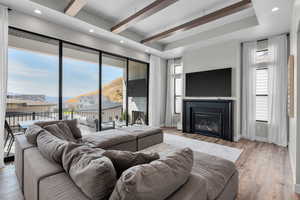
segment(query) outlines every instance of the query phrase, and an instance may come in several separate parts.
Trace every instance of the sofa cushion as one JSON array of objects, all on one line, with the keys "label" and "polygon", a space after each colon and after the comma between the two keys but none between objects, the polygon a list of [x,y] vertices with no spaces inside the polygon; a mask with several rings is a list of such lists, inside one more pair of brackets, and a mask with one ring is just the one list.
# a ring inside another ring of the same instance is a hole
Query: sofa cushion
[{"label": "sofa cushion", "polygon": [[[207,187],[205,179],[198,175],[193,173],[191,173],[187,182],[181,186],[181,187],[169,196],[166,200],[207,200]],[[225,200],[233,200],[233,198],[231,199],[229,198]]]},{"label": "sofa cushion", "polygon": [[72,132],[74,137],[77,139],[82,138],[82,134],[79,128],[78,127],[78,120],[76,119],[72,119],[74,120],[65,120],[64,122],[68,125]]},{"label": "sofa cushion", "polygon": [[61,122],[65,122],[69,127],[72,132],[73,135],[75,139],[78,139],[82,137],[80,129],[78,128],[77,119],[73,119],[75,120],[68,120],[52,121],[46,121],[36,122],[35,125],[37,125],[43,128],[46,126],[54,124],[57,124]]},{"label": "sofa cushion", "polygon": [[38,148],[43,156],[49,160],[58,163],[62,163],[61,160],[62,154],[65,146],[68,142],[57,137],[48,132],[49,131],[44,130],[43,132],[39,134],[37,138],[37,142]]},{"label": "sofa cushion", "polygon": [[185,148],[174,153],[170,155],[165,158],[154,161],[148,164],[139,165],[134,167],[130,168],[124,172],[118,181],[110,198],[110,200],[128,200],[137,199],[150,200],[165,199],[169,196],[174,192],[188,180],[192,168],[193,162],[193,153],[191,149]]},{"label": "sofa cushion", "polygon": [[230,161],[214,156],[213,156],[203,153],[198,152],[194,154],[194,165],[192,169],[192,171],[205,179],[207,184],[207,188],[208,200],[213,200],[217,198],[226,186],[226,185],[231,178],[237,171],[237,170],[234,163]]},{"label": "sofa cushion", "polygon": [[[196,151],[194,153],[194,162],[192,172],[193,173],[201,177],[206,183],[208,200],[213,200],[217,198],[221,194],[228,183],[228,182],[237,171],[235,164],[233,162],[217,157]],[[140,151],[145,153],[150,152],[158,152],[160,155],[160,157],[164,157],[177,151],[178,147],[164,143],[159,144]],[[236,189],[234,195],[236,195],[237,191]]]},{"label": "sofa cushion", "polygon": [[63,154],[63,166],[65,170],[69,175],[74,182],[81,190],[84,194],[92,200],[106,200],[110,195],[114,188],[115,184],[117,180],[116,176],[116,172],[112,163],[110,159],[104,156],[103,155],[104,150],[96,148],[92,148],[73,143],[68,143],[65,148]]},{"label": "sofa cushion", "polygon": [[67,124],[68,123],[63,122],[59,122],[57,125],[60,130],[64,132],[64,133],[68,138],[70,141],[75,142],[76,142],[76,140],[71,130]]},{"label": "sofa cushion", "polygon": [[127,132],[132,135],[137,136],[135,137],[139,138],[145,137],[157,134],[162,134],[162,129],[156,127],[146,126],[131,126],[133,127],[128,127],[120,128],[118,129]]},{"label": "sofa cushion", "polygon": [[52,125],[48,125],[43,128],[48,131],[55,136],[63,140],[69,141],[76,142],[76,141],[71,133],[71,136],[70,133],[63,130],[59,128],[58,124],[50,124]]},{"label": "sofa cushion", "polygon": [[136,140],[136,137],[125,132],[120,130],[116,130],[115,129],[111,130],[108,130],[94,133],[86,135],[82,138],[82,142],[93,146],[99,148],[106,149],[113,146],[131,141]]},{"label": "sofa cushion", "polygon": [[37,137],[43,130],[44,129],[37,125],[32,125],[30,126],[26,129],[25,134],[27,140],[30,144],[37,145]]},{"label": "sofa cushion", "polygon": [[119,177],[123,172],[131,167],[142,164],[145,164],[155,160],[159,159],[159,154],[157,153],[147,153],[133,152],[125,151],[111,150],[107,150],[102,154],[105,156],[109,158],[112,162],[117,173],[117,177]]},{"label": "sofa cushion", "polygon": [[42,200],[89,200],[74,183],[67,174],[63,172],[63,173],[56,174],[52,176],[46,177],[40,181],[39,192],[39,199]]}]

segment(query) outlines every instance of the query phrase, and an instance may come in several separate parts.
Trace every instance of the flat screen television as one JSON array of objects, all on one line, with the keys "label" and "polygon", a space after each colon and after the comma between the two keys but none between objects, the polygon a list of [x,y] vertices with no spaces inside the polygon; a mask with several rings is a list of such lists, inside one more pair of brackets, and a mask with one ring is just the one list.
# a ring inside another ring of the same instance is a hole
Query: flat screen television
[{"label": "flat screen television", "polygon": [[232,81],[231,75],[232,77],[232,69],[230,68],[226,68],[224,69],[220,69],[216,70],[206,71],[191,73],[187,73],[186,76],[186,96],[189,97],[231,97],[231,93],[232,89],[231,87]]}]

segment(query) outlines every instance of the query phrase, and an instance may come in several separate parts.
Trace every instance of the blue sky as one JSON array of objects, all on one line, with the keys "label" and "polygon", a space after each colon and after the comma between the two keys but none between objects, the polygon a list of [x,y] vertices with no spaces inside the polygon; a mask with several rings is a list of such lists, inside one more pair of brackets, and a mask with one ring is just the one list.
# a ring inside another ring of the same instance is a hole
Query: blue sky
[{"label": "blue sky", "polygon": [[[10,48],[8,52],[8,64],[9,68],[8,73],[8,93],[29,94],[42,94],[53,97],[58,97],[58,56],[51,56],[43,54],[38,54],[34,52],[26,51]],[[85,93],[97,90],[98,88],[98,76],[99,72],[98,65],[99,64],[75,60],[66,57],[63,61],[63,93],[65,97],[73,97]],[[123,69],[117,67],[107,66],[104,65],[102,69],[102,84],[106,84],[115,79],[123,76]]]}]

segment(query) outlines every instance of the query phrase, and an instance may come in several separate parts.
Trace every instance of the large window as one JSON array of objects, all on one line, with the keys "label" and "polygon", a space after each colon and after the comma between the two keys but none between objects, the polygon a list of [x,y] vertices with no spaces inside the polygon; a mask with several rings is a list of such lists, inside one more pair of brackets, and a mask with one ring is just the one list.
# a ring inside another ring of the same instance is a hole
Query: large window
[{"label": "large window", "polygon": [[182,65],[175,65],[174,68],[174,92],[175,96],[174,99],[174,103],[175,109],[174,107],[175,113],[176,114],[180,114],[182,111],[182,86],[182,75],[183,69]]},{"label": "large window", "polygon": [[268,121],[268,68],[260,68],[256,69],[256,120],[259,121]]},{"label": "large window", "polygon": [[[139,124],[148,124],[148,80],[149,64],[124,57],[106,53],[96,49],[74,44],[53,38],[12,28],[9,28],[8,74],[8,99],[6,115],[6,120],[9,127],[13,129],[13,132],[19,132],[21,127],[23,127],[35,120],[77,119],[83,134],[113,128]],[[13,148],[10,141],[14,141],[9,138],[6,147]]]},{"label": "large window", "polygon": [[129,60],[128,69],[128,92],[127,90],[128,98],[128,121],[129,125],[143,125],[148,123],[148,115],[147,117],[148,109],[148,98],[147,100],[148,94],[148,65],[144,63]]},{"label": "large window", "polygon": [[257,63],[256,74],[256,120],[258,121],[267,122],[268,120],[268,80],[269,82],[268,75],[268,60],[269,58],[268,49],[263,49],[259,51],[257,51],[256,58]]},{"label": "large window", "polygon": [[6,127],[5,138],[5,156],[8,157],[14,153],[13,138],[9,137],[11,132],[17,132],[22,131],[20,125],[23,121],[38,120],[56,120],[60,117],[58,115],[59,99],[58,95],[59,87],[59,83],[58,79],[59,75],[59,42],[56,40],[46,39],[42,37],[10,29],[9,34],[8,63],[8,88],[6,116],[6,121],[9,127]]},{"label": "large window", "polygon": [[102,83],[102,130],[118,127],[126,126],[126,83],[125,85],[126,77],[126,63],[127,65],[126,59],[106,54],[103,54],[102,59],[102,79],[101,77]]},{"label": "large window", "polygon": [[63,119],[78,119],[79,125],[81,130],[84,134],[93,131],[99,130],[99,70],[99,52],[92,50],[75,46],[68,44],[63,44],[63,79],[62,77],[63,82],[62,86],[63,86],[62,98],[63,106]]},{"label": "large window", "polygon": [[[9,34],[8,65],[8,97],[6,114],[7,120],[11,126],[18,126],[20,120],[46,119],[44,120],[58,119],[57,110],[58,112],[58,92],[59,88],[58,81],[59,67],[58,69],[59,57],[59,50],[58,41],[50,40],[37,36],[33,37],[32,35],[26,33],[10,30]],[[18,116],[17,118],[13,118],[13,116]]]}]

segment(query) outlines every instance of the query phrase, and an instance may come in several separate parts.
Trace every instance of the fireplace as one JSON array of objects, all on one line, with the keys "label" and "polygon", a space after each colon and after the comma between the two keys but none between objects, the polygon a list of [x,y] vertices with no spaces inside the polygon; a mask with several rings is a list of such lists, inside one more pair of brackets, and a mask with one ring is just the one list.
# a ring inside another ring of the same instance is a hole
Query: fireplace
[{"label": "fireplace", "polygon": [[221,138],[226,140],[233,141],[232,116],[232,100],[183,100],[183,131],[185,132],[192,133]]}]

